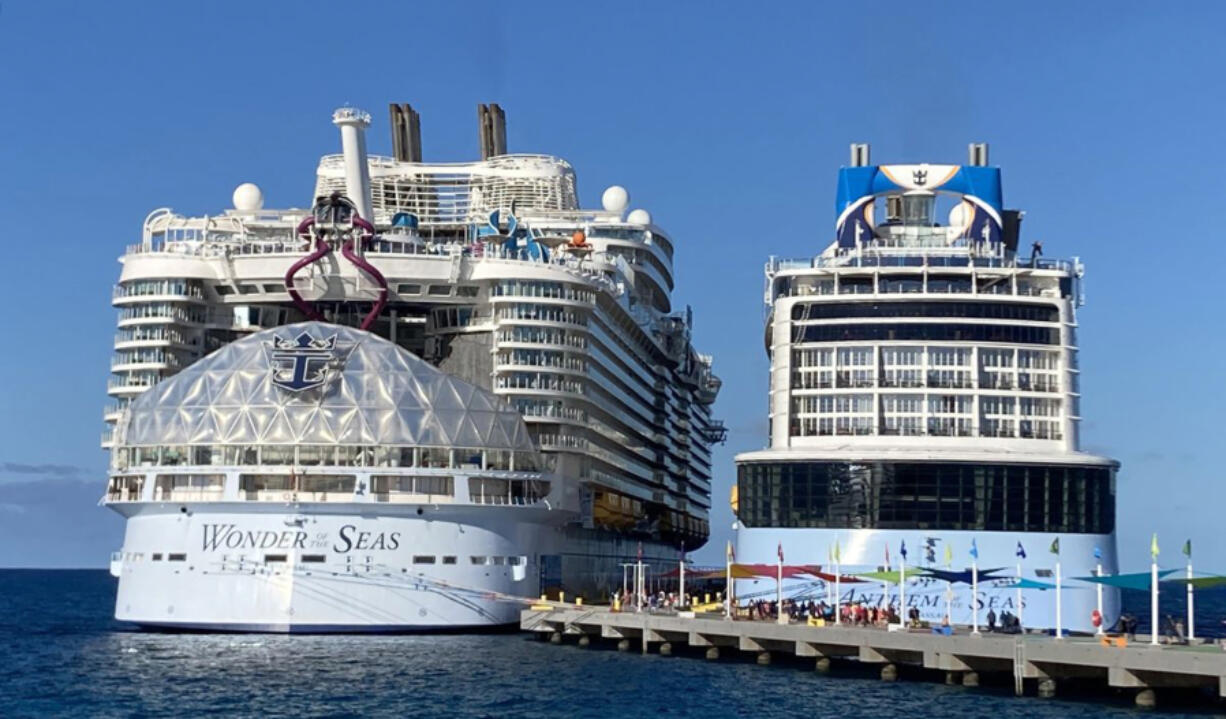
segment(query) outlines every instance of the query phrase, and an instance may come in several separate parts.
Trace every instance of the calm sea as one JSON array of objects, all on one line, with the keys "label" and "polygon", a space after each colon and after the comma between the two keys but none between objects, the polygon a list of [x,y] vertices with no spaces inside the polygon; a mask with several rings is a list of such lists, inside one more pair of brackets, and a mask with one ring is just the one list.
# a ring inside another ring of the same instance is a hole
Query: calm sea
[{"label": "calm sea", "polygon": [[[903,671],[903,682],[881,683],[871,668],[839,665],[831,678],[813,673],[811,662],[781,662],[759,668],[748,657],[712,661],[552,645],[520,635],[297,636],[148,634],[125,630],[111,620],[115,582],[105,571],[0,571],[0,717],[93,716],[295,716],[594,717],[609,719],[652,717],[893,717],[1020,717],[1140,716],[1124,693],[1105,704],[1082,696],[1057,700],[1015,699],[1006,685],[964,690]],[[1204,592],[1198,595],[1200,623],[1218,629],[1226,611],[1226,593]],[[1204,715],[1223,706],[1199,697],[1183,697],[1166,705],[1163,716]],[[1129,596],[1127,604],[1141,617],[1149,612],[1146,595]],[[1183,610],[1181,602],[1168,607],[1173,614]]]}]

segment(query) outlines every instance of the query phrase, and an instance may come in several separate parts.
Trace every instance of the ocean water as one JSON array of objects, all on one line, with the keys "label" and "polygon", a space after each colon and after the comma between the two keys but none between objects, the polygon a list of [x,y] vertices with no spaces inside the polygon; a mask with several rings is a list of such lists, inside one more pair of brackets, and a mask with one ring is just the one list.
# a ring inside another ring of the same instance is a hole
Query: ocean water
[{"label": "ocean water", "polygon": [[[901,682],[879,682],[873,668],[839,663],[832,677],[815,674],[811,661],[782,661],[760,668],[747,656],[717,661],[551,645],[521,634],[466,635],[318,636],[157,634],[129,631],[111,620],[115,582],[105,571],[0,571],[0,717],[309,716],[584,717],[615,719],[661,716],[712,719],[723,717],[994,717],[1139,717],[1129,694],[1082,694],[1062,686],[1060,700],[1017,699],[1004,683],[971,690],[942,684],[934,675],[903,669]],[[1208,696],[1160,696],[1162,716],[1210,716],[1226,708]],[[1218,631],[1226,612],[1226,592],[1198,593],[1198,621]],[[1148,597],[1139,592],[1126,597],[1126,605],[1139,616],[1148,615]],[[1183,605],[1173,600],[1165,609],[1177,614]]]}]

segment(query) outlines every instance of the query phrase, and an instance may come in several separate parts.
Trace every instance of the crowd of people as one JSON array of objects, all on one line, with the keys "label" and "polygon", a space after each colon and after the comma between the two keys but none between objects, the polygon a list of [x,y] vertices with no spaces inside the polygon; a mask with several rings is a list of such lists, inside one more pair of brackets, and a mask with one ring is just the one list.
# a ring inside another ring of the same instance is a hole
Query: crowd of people
[{"label": "crowd of people", "polygon": [[[866,604],[862,602],[850,602],[838,606],[840,623],[856,626],[883,626],[901,621],[893,604],[887,608]],[[782,611],[791,621],[806,621],[810,619],[821,619],[832,624],[835,620],[836,607],[824,601],[784,599],[782,603]],[[751,602],[744,608],[749,612],[750,619],[778,619],[780,609],[779,602],[764,599]]]}]

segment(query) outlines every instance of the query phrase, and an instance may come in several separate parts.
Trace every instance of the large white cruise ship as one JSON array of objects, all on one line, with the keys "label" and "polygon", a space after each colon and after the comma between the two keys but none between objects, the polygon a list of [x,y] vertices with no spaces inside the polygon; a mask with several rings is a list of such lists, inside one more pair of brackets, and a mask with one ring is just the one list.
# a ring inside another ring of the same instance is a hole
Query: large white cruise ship
[{"label": "large white cruise ship", "polygon": [[[911,568],[905,602],[925,619],[940,622],[951,603],[952,622],[972,624],[971,571],[977,553],[978,593],[974,602],[982,626],[988,612],[1020,614],[1026,628],[1055,627],[1057,572],[1063,571],[1063,629],[1088,632],[1097,600],[1093,585],[1068,581],[1068,577],[1115,573],[1115,461],[1079,451],[1080,394],[1075,308],[1081,305],[1081,262],[1043,258],[1040,243],[1032,243],[1029,257],[1018,253],[1021,212],[1003,209],[999,168],[987,166],[987,146],[975,144],[968,165],[870,165],[867,145],[852,145],[852,165],[839,171],[834,241],[813,258],[769,261],[766,268],[766,349],[770,359],[769,448],[738,455],[736,557],[743,562],[774,563],[781,550],[788,562],[829,567],[837,559],[842,574],[898,572],[903,562]],[[840,584],[843,601],[881,602],[889,587],[875,580]],[[810,573],[785,582],[789,595],[825,599],[830,588]],[[741,597],[775,594],[774,577],[738,582]],[[1119,615],[1118,591],[1106,590],[1103,615],[1109,626]]]},{"label": "large white cruise ship", "polygon": [[516,599],[561,591],[595,600],[620,586],[627,561],[674,567],[680,553],[706,543],[713,444],[725,435],[710,409],[720,387],[709,358],[691,346],[691,313],[672,306],[674,244],[620,186],[605,190],[601,210],[579,209],[574,170],[559,157],[507,154],[504,112],[496,105],[478,106],[480,161],[447,164],[422,162],[419,116],[407,105],[391,105],[394,157],[367,156],[365,134],[370,116],[348,107],[334,113],[344,153],[320,159],[310,209],[264,210],[262,190],[247,182],[235,189],[232,208],[211,216],[185,217],[163,208],[148,215],[140,243],[128,247],[113,298],[119,314],[103,442],[113,456],[105,503],[127,519],[124,543],[111,562],[119,581],[116,618],[149,627],[267,631],[388,631],[495,626],[517,621]]}]

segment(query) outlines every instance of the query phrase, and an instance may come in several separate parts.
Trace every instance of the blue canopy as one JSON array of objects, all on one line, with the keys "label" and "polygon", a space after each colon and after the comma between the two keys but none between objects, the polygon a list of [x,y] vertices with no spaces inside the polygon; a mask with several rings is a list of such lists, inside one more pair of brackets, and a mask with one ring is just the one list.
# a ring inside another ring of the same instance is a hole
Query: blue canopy
[{"label": "blue canopy", "polygon": [[[1151,575],[1150,571],[1126,574],[1110,575],[1101,577],[1093,576],[1074,577],[1074,580],[1100,584],[1107,586],[1130,589],[1146,590],[1150,589]],[[1159,570],[1159,579],[1176,571],[1172,569],[1170,570]]]}]

